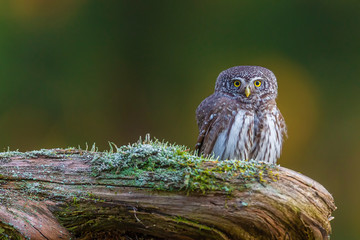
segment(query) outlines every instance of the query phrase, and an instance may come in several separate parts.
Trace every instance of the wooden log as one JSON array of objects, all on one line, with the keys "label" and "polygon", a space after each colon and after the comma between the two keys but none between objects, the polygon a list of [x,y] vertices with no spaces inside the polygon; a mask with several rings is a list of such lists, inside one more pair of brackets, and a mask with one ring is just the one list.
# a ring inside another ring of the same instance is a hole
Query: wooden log
[{"label": "wooden log", "polygon": [[235,160],[219,161],[195,156],[183,147],[148,140],[130,146],[114,147],[108,152],[87,151],[78,149],[58,149],[34,151],[25,153],[15,152],[0,153],[0,202],[0,234],[3,239],[167,239],[328,239],[331,232],[330,222],[332,213],[336,208],[331,194],[317,182],[301,174],[282,167],[251,161],[239,161]]}]

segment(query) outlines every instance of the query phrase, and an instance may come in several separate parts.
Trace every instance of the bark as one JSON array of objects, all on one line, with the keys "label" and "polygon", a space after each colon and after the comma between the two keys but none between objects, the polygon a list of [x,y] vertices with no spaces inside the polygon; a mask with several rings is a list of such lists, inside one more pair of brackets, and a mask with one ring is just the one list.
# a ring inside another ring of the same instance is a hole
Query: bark
[{"label": "bark", "polygon": [[[146,165],[145,169],[139,167],[139,163],[152,163],[163,156],[155,151],[142,155],[130,155],[126,167],[115,164],[124,164],[125,159],[115,163],[116,156],[120,157],[127,153],[122,149],[117,149],[117,153],[101,153],[72,149],[57,149],[30,152],[26,153],[10,152],[0,154],[0,202],[0,239],[185,239],[328,239],[331,231],[330,221],[332,212],[336,209],[333,198],[325,188],[313,180],[299,173],[279,166],[254,165],[250,167],[257,169],[256,174],[251,175],[249,168],[243,168],[247,164],[232,168],[225,168],[223,162],[202,160],[198,165],[188,161],[191,155],[186,149],[176,152],[188,165],[180,165],[175,169],[171,163],[154,166],[155,170]],[[128,164],[138,161],[136,167]],[[229,166],[234,166],[235,162],[229,162]]]}]

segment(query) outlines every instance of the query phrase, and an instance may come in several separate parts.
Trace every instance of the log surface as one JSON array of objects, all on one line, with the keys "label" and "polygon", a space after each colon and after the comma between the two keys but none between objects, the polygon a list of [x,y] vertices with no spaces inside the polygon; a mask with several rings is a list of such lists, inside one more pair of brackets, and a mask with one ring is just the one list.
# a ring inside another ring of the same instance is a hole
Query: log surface
[{"label": "log surface", "polygon": [[[173,174],[171,179],[168,171],[163,174],[165,168],[172,172],[177,172],[183,169],[173,169],[172,165],[165,165],[159,170],[154,171],[147,164],[145,170],[141,169],[141,174],[133,176],[130,171],[133,166],[121,167],[112,162],[103,162],[110,155],[100,153],[71,149],[56,149],[22,153],[12,152],[0,154],[0,201],[0,235],[5,239],[166,239],[328,239],[331,232],[330,220],[332,212],[336,209],[333,198],[325,188],[315,181],[299,173],[282,167],[260,168],[252,180],[242,178],[237,172],[249,173],[239,166],[228,178],[230,170],[210,172],[206,169],[214,169],[221,163],[216,161],[205,161],[197,165],[190,164],[182,167],[193,170],[202,169],[198,176],[212,176],[211,180],[185,174],[182,179]],[[131,155],[130,163],[139,160],[151,163],[162,156],[154,152],[143,155]],[[191,155],[184,152],[175,153],[186,159]],[[105,164],[115,165],[111,172]],[[123,154],[121,148],[117,154]],[[189,181],[193,184],[191,189]]]}]

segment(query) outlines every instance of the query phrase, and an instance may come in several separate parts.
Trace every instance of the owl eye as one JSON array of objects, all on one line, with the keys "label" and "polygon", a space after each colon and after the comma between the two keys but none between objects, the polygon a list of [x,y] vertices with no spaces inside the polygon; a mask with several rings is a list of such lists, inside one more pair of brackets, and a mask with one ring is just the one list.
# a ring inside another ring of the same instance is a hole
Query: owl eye
[{"label": "owl eye", "polygon": [[234,83],[233,83],[235,87],[240,87],[241,83],[239,80],[235,80]]},{"label": "owl eye", "polygon": [[260,80],[258,80],[254,82],[255,87],[260,87],[262,83]]}]

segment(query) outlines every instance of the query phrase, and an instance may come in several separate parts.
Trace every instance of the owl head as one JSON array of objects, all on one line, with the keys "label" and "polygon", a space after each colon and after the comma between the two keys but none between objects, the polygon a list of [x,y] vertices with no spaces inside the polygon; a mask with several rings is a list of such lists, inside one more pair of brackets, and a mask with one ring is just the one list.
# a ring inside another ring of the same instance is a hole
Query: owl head
[{"label": "owl head", "polygon": [[225,93],[231,97],[235,98],[244,103],[257,103],[266,102],[270,100],[274,100],[277,96],[277,81],[275,75],[269,70],[265,68],[258,66],[236,66],[223,71],[220,73],[217,79],[215,87],[215,92]]}]

